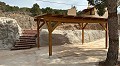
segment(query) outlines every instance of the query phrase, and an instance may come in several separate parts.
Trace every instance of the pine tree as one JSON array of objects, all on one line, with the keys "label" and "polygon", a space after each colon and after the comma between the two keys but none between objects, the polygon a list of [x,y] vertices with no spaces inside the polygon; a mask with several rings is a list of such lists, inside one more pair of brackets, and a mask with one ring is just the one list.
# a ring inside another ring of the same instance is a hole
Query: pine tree
[{"label": "pine tree", "polygon": [[41,13],[41,11],[39,5],[37,3],[32,5],[34,6],[31,8],[31,12],[33,16],[40,15]]}]

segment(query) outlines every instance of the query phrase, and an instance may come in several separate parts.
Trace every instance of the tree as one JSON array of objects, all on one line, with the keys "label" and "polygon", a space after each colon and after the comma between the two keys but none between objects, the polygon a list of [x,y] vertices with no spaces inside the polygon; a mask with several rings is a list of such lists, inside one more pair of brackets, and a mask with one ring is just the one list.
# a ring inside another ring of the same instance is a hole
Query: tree
[{"label": "tree", "polygon": [[12,9],[13,7],[13,11],[19,11],[19,7],[17,6],[13,6]]},{"label": "tree", "polygon": [[44,15],[44,13],[51,14],[55,14],[66,15],[67,14],[67,10],[65,10],[53,9],[49,7],[45,7],[47,8],[42,8],[41,10]]},{"label": "tree", "polygon": [[13,9],[12,6],[6,5],[4,9],[5,9],[6,12],[10,12],[14,10]]},{"label": "tree", "polygon": [[53,14],[53,9],[49,7],[44,8],[46,9],[42,9],[42,13]]},{"label": "tree", "polygon": [[0,1],[0,6],[5,6],[7,4],[5,3]]},{"label": "tree", "polygon": [[77,14],[77,16],[80,16],[82,13],[82,11],[78,11]]},{"label": "tree", "polygon": [[41,13],[41,11],[39,5],[37,3],[32,5],[34,6],[31,8],[31,12],[33,16],[40,15]]},{"label": "tree", "polygon": [[24,7],[20,8],[20,11],[25,12],[30,12],[30,9],[32,9],[27,7]]},{"label": "tree", "polygon": [[109,66],[113,66],[117,64],[118,55],[119,51],[119,42],[118,29],[118,23],[117,10],[117,0],[108,0],[108,7],[107,5],[108,11],[108,15],[109,13],[108,17],[108,21],[109,35],[109,47],[106,60],[106,63],[109,63]]},{"label": "tree", "polygon": [[106,10],[103,8],[107,7],[108,11],[108,23],[109,37],[109,46],[107,54],[107,57],[104,63],[105,65],[106,66],[113,66],[117,65],[118,56],[119,48],[119,42],[118,29],[118,25],[117,10],[117,0],[88,0],[90,4],[95,6],[96,7],[98,11],[97,11],[100,16],[103,14],[104,14],[104,10]]}]

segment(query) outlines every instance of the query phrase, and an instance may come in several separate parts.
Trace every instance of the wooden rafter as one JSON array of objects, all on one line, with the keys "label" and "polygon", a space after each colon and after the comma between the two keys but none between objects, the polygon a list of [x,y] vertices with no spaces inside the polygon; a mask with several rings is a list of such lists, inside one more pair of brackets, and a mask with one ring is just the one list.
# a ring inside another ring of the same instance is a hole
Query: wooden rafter
[{"label": "wooden rafter", "polygon": [[52,31],[53,33],[54,29],[62,22],[57,22],[53,28],[52,27]]},{"label": "wooden rafter", "polygon": [[45,23],[44,21],[41,25],[40,23],[39,30]]},{"label": "wooden rafter", "polygon": [[83,19],[92,20],[99,20],[97,21],[102,20],[103,22],[103,20],[107,21],[107,18],[101,18],[93,17],[89,17],[77,16],[65,15],[59,15],[53,14],[55,15],[51,14],[43,14],[45,15],[37,16],[36,15],[35,20],[39,18],[51,17],[55,18],[53,17],[58,18],[56,17],[61,18],[76,19],[81,19],[85,20]]},{"label": "wooden rafter", "polygon": [[81,23],[78,23],[78,24],[80,28],[81,30],[82,28]]},{"label": "wooden rafter", "polygon": [[49,21],[50,18],[52,22],[53,21],[56,22],[69,23],[105,23],[107,21],[103,20],[99,20],[95,19],[97,20],[85,19],[77,19],[65,18],[52,17],[45,17],[45,19],[44,17],[45,21]]},{"label": "wooden rafter", "polygon": [[88,23],[87,23],[81,28],[85,29],[85,27],[86,27]]},{"label": "wooden rafter", "polygon": [[52,27],[51,23],[53,22],[49,21],[48,23],[49,29],[48,27],[50,33],[51,31],[52,33]]},{"label": "wooden rafter", "polygon": [[103,26],[100,22],[99,24],[104,28],[102,29],[107,30],[105,26]]},{"label": "wooden rafter", "polygon": [[51,29],[51,26],[48,21],[45,21],[47,28],[48,26],[48,30],[50,33]]}]

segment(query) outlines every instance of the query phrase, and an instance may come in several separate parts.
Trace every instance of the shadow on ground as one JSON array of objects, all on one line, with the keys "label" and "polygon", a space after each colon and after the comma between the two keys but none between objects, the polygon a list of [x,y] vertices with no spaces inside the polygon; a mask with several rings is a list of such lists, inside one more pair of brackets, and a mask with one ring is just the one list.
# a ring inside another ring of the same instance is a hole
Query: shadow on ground
[{"label": "shadow on ground", "polygon": [[41,54],[39,58],[42,59],[43,59],[44,62],[42,63],[49,66],[94,66],[98,65],[98,62],[101,61],[105,60],[107,51],[105,50],[107,49],[93,48],[94,49],[90,48],[92,49],[88,48],[90,49],[82,48],[80,46],[76,47],[72,46],[74,47],[65,46],[64,45],[60,46],[56,46],[58,47],[54,46],[53,47],[53,57],[52,55],[49,59],[48,57],[48,53],[46,53],[42,55]]}]

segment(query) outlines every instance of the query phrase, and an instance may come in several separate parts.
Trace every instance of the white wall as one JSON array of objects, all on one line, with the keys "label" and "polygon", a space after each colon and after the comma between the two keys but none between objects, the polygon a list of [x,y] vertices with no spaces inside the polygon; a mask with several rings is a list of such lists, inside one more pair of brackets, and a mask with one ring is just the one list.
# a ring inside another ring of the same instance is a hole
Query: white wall
[{"label": "white wall", "polygon": [[69,15],[76,16],[76,8],[71,8],[70,10],[69,8],[67,14]]}]

